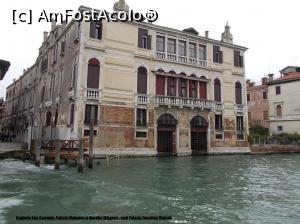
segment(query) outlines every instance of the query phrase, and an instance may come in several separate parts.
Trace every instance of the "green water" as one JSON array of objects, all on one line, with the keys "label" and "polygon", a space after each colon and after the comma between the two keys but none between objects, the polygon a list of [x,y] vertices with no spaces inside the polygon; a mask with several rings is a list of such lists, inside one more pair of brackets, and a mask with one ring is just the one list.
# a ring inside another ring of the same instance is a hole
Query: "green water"
[{"label": "green water", "polygon": [[[181,157],[169,158],[147,158],[121,159],[119,168],[115,165],[107,169],[104,160],[92,170],[86,169],[84,174],[78,174],[75,167],[68,165],[63,165],[60,171],[54,171],[52,166],[48,165],[37,168],[30,163],[13,160],[0,160],[0,223],[161,223],[285,223],[300,224],[300,154],[289,154],[291,155],[237,156]],[[172,220],[156,221],[152,220],[134,221],[61,221],[17,221],[15,216],[60,216],[69,216],[172,216]]]}]

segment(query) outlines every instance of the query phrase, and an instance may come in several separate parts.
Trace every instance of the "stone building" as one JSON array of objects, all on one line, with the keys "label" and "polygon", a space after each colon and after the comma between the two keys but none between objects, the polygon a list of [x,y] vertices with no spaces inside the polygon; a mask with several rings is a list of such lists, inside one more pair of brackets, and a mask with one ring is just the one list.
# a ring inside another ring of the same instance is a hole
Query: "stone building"
[{"label": "stone building", "polygon": [[[255,126],[257,125],[262,126],[269,129],[269,124],[268,120],[269,112],[268,91],[268,88],[267,83],[270,79],[267,77],[263,77],[260,85],[255,85],[249,81],[247,83],[247,99],[248,115],[249,127]],[[268,77],[272,77],[271,73]]]},{"label": "stone building", "polygon": [[[149,23],[93,22],[79,22],[72,21],[68,24],[57,25],[53,23],[50,33],[45,32],[39,55],[34,65],[27,69],[21,77],[7,88],[6,129],[16,133],[18,139],[24,141],[31,139],[75,139],[89,135],[89,126],[91,111],[95,111],[94,141],[95,153],[101,152],[106,145],[125,154],[155,155],[160,154],[188,154],[249,152],[247,139],[248,125],[246,102],[246,87],[244,63],[244,52],[248,49],[234,44],[229,25],[226,25],[220,41],[209,38],[208,31],[201,37],[193,27],[182,31]],[[128,6],[121,0],[115,7],[128,10]],[[90,8],[80,6],[79,11],[90,10]]]}]

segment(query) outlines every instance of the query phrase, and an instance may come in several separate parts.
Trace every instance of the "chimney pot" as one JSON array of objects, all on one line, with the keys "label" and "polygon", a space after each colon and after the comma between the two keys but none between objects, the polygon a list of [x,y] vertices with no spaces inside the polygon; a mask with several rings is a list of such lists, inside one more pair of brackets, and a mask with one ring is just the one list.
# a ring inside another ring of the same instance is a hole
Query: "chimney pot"
[{"label": "chimney pot", "polygon": [[209,31],[205,31],[205,37],[208,38],[209,38]]},{"label": "chimney pot", "polygon": [[273,81],[274,74],[270,74],[268,75],[269,77],[269,81]]}]

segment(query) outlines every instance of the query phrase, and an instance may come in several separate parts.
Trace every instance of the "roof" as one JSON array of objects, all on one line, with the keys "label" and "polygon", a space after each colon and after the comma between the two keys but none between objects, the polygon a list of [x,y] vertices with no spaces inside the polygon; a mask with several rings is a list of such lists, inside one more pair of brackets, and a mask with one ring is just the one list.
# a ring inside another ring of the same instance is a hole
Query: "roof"
[{"label": "roof", "polygon": [[267,85],[269,85],[281,83],[296,81],[300,81],[300,72],[290,72],[292,73],[288,73],[281,77],[272,81],[268,82]]},{"label": "roof", "polygon": [[10,66],[10,62],[3,60],[0,59],[0,79],[1,81],[4,77],[7,71]]}]

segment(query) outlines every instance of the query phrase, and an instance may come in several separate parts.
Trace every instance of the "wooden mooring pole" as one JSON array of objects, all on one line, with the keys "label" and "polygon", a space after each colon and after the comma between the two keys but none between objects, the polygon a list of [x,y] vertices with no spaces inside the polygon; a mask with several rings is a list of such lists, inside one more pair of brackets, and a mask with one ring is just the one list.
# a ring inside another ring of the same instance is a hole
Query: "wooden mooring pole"
[{"label": "wooden mooring pole", "polygon": [[90,121],[89,138],[89,159],[88,166],[89,168],[93,168],[93,146],[94,130],[94,122],[96,118],[95,117],[95,106],[93,105],[92,107],[91,105]]},{"label": "wooden mooring pole", "polygon": [[40,148],[37,148],[35,151],[35,164],[38,168],[40,165]]},{"label": "wooden mooring pole", "polygon": [[59,140],[55,142],[55,152],[56,150],[55,159],[55,170],[58,170],[60,167],[60,161],[61,157],[60,159],[61,151],[61,143]]},{"label": "wooden mooring pole", "polygon": [[83,173],[83,141],[81,138],[79,141],[79,158],[78,169],[78,173]]}]

